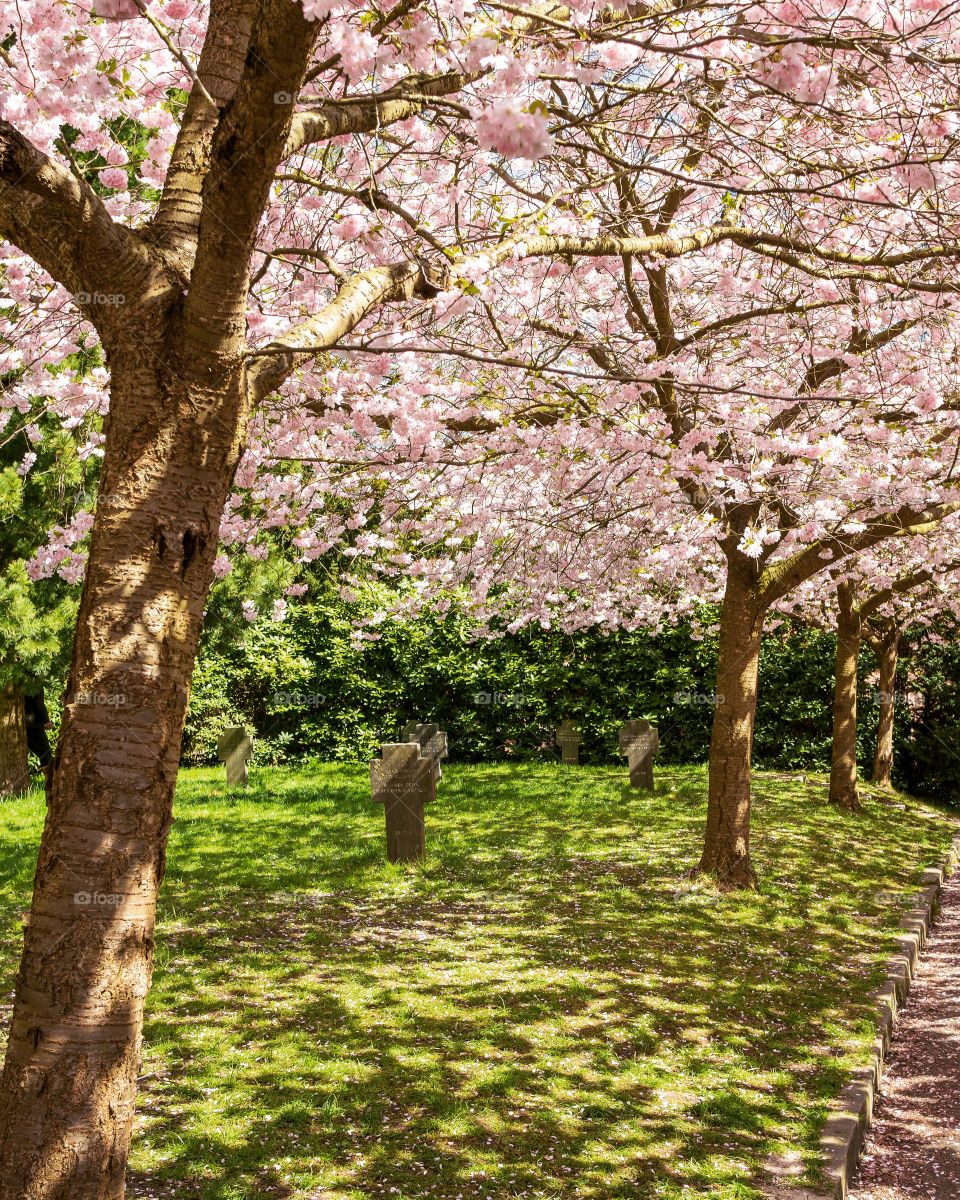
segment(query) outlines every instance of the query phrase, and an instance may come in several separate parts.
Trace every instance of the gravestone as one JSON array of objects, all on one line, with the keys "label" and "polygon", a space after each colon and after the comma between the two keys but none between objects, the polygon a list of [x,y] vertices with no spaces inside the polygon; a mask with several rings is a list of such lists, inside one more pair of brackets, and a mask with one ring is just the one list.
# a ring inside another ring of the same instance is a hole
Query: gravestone
[{"label": "gravestone", "polygon": [[571,718],[565,718],[556,731],[555,744],[561,749],[561,762],[573,765],[578,765],[579,759],[579,747],[581,743],[581,738],[578,725]]},{"label": "gravestone", "polygon": [[436,799],[437,761],[422,752],[418,742],[381,745],[381,757],[372,761],[370,765],[372,795],[374,802],[383,804],[385,809],[387,855],[390,862],[414,862],[425,856],[425,833],[424,806]]},{"label": "gravestone", "polygon": [[447,735],[437,724],[409,721],[401,731],[401,742],[406,743],[414,742],[419,745],[423,754],[434,760],[437,781],[442,777],[441,760],[449,758]]},{"label": "gravestone", "polygon": [[620,732],[619,739],[620,752],[627,757],[631,786],[645,790],[654,791],[653,760],[659,749],[659,736],[657,728],[644,719],[631,719],[626,722]]},{"label": "gravestone", "polygon": [[248,784],[248,762],[253,753],[253,740],[242,727],[228,727],[220,736],[217,746],[218,759],[225,763],[227,783],[231,786]]}]

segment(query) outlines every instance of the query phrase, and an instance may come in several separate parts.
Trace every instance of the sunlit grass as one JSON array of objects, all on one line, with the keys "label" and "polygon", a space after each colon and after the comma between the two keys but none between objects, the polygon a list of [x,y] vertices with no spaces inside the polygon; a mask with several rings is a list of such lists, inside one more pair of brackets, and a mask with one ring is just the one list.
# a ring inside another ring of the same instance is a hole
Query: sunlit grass
[{"label": "sunlit grass", "polygon": [[[771,1156],[795,1154],[812,1170],[824,1108],[872,1037],[867,1000],[923,866],[944,853],[954,830],[948,817],[901,797],[869,796],[864,814],[852,817],[827,806],[824,778],[757,775],[754,848],[762,886],[757,894],[729,895],[686,879],[702,835],[705,774],[701,768],[661,769],[655,797],[630,791],[622,771],[554,766],[446,766],[437,802],[428,812],[429,860],[416,870],[385,863],[382,809],[371,804],[366,768],[326,764],[299,771],[259,770],[247,794],[229,795],[219,771],[188,771],[181,778],[159,924],[156,968],[148,1015],[142,1099],[129,1195],[181,1200],[253,1200],[260,1197],[336,1200],[494,1200],[553,1197],[750,1200]],[[12,988],[19,911],[27,902],[43,801],[36,795],[0,806],[4,991]]]}]

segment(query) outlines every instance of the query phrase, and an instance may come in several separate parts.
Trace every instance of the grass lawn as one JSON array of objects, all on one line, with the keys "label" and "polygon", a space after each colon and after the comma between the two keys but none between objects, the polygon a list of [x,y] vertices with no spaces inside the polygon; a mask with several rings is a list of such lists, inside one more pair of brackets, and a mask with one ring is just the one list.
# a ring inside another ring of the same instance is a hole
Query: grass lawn
[{"label": "grass lawn", "polygon": [[[824,1109],[873,1037],[867,1000],[923,868],[945,852],[956,829],[952,817],[904,798],[868,794],[865,813],[852,817],[827,806],[825,778],[756,775],[754,853],[762,884],[758,894],[726,895],[683,877],[695,860],[704,817],[705,770],[660,768],[655,797],[630,792],[622,770],[557,766],[446,766],[437,803],[428,811],[428,862],[416,870],[385,863],[382,809],[372,806],[364,766],[324,765],[302,770],[259,769],[246,795],[228,794],[220,770],[186,770],[181,777],[159,923],[156,972],[148,1007],[143,1088],[128,1195],[174,1200],[361,1200],[518,1200],[529,1197],[749,1200],[771,1158],[792,1160],[813,1171]],[[0,983],[8,1003],[43,811],[37,793],[0,805]]]}]

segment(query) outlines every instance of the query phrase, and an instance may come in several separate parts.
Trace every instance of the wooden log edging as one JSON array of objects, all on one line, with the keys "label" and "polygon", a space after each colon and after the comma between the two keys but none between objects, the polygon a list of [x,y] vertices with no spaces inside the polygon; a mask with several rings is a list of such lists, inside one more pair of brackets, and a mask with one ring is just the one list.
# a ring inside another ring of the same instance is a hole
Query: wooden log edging
[{"label": "wooden log edging", "polygon": [[830,1194],[837,1200],[845,1200],[873,1118],[874,1105],[898,1014],[909,994],[915,974],[920,952],[927,941],[939,903],[944,880],[952,874],[960,861],[960,835],[941,864],[925,870],[919,903],[902,918],[898,952],[889,963],[885,980],[875,996],[877,1032],[867,1065],[854,1071],[825,1124],[821,1139],[825,1174],[830,1186]]}]

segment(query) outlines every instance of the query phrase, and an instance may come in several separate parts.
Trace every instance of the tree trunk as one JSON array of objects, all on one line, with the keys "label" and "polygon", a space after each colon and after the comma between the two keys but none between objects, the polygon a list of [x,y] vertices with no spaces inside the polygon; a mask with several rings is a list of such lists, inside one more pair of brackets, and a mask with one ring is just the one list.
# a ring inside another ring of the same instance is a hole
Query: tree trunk
[{"label": "tree trunk", "polygon": [[872,771],[872,781],[881,788],[888,789],[892,788],[893,744],[896,693],[896,683],[900,638],[900,631],[898,630],[883,639],[876,649],[879,660],[880,683],[880,710],[876,749]]},{"label": "tree trunk", "polygon": [[12,683],[0,689],[0,796],[19,795],[29,789],[30,781],[23,697],[21,689]]},{"label": "tree trunk", "polygon": [[749,888],[757,885],[749,850],[751,786],[750,776],[761,634],[765,609],[746,568],[738,564],[729,565],[721,617],[716,705],[710,745],[708,809],[705,842],[699,870],[713,876],[722,887]]},{"label": "tree trunk", "polygon": [[838,615],[833,714],[833,738],[829,798],[831,802],[850,811],[859,811],[860,805],[857,781],[857,671],[862,631],[862,624],[859,611],[855,605],[852,584],[840,584],[838,588]]},{"label": "tree trunk", "polygon": [[135,333],[111,355],[111,402],[105,460],[60,735],[48,782],[48,802],[0,1092],[0,1200],[122,1200],[134,1109],[144,1004],[151,976],[156,895],[162,877],[188,690],[223,508],[238,460],[246,413],[236,356],[204,356],[183,345],[174,315],[161,314],[153,326],[138,321]]},{"label": "tree trunk", "polygon": [[[86,191],[61,184],[57,172],[36,170],[13,202],[37,219],[12,223],[20,242],[61,281],[108,280],[119,301],[91,313],[110,367],[111,393],[103,467],[61,731],[47,783],[48,802],[0,1090],[0,1200],[122,1200],[133,1118],[144,1006],[152,967],[156,895],[162,877],[188,690],[223,510],[244,441],[249,400],[246,313],[257,236],[290,132],[294,109],[321,29],[297,3],[236,0],[216,6],[200,58],[201,77],[187,101],[187,135],[176,144],[178,177],[167,213],[134,234],[111,225]],[[3,152],[0,167],[10,187],[11,156]],[[356,324],[365,294],[350,297]],[[212,100],[218,113],[189,118]]]}]

